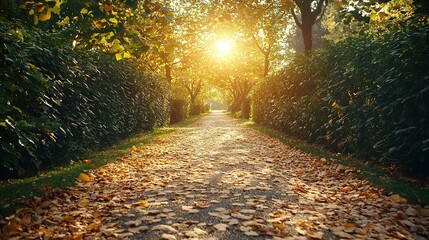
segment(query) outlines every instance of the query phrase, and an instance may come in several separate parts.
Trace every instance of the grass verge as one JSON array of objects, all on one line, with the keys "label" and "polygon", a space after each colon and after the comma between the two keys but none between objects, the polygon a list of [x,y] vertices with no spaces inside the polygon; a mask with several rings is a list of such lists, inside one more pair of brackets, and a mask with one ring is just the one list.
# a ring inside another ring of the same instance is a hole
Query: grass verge
[{"label": "grass verge", "polygon": [[91,160],[91,164],[88,164],[84,161],[72,162],[68,165],[40,172],[38,175],[21,179],[15,179],[5,182],[1,182],[0,187],[0,219],[10,215],[18,208],[25,206],[25,201],[35,196],[42,197],[49,193],[53,189],[59,188],[60,189],[75,185],[75,181],[79,174],[85,171],[98,168],[108,163],[116,161],[120,157],[128,153],[133,146],[140,147],[164,138],[174,132],[178,129],[190,125],[202,116],[196,116],[179,123],[156,129],[150,132],[138,133],[120,141],[116,144],[100,151],[95,151],[82,158]]},{"label": "grass verge", "polygon": [[398,176],[385,170],[380,167],[358,159],[348,158],[346,159],[331,153],[324,149],[307,143],[303,141],[286,135],[278,131],[262,126],[250,121],[244,121],[243,119],[242,124],[253,128],[267,135],[278,139],[282,142],[290,146],[301,150],[314,156],[327,159],[328,161],[348,166],[354,167],[360,178],[368,179],[374,185],[383,187],[386,192],[398,194],[407,199],[410,203],[423,205],[421,206],[429,205],[429,190],[428,186],[423,186],[423,185],[408,181],[400,176]]}]

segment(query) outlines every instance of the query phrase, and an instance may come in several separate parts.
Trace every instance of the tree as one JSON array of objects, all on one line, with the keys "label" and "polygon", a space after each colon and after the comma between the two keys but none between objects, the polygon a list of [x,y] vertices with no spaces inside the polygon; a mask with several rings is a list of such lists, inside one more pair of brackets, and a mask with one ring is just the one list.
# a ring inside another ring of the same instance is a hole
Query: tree
[{"label": "tree", "polygon": [[325,10],[329,0],[293,0],[299,9],[300,13],[300,19],[296,14],[294,9],[292,7],[290,10],[296,24],[301,30],[303,38],[304,44],[305,52],[310,52],[312,49],[312,29],[314,24],[321,20],[323,16]]}]

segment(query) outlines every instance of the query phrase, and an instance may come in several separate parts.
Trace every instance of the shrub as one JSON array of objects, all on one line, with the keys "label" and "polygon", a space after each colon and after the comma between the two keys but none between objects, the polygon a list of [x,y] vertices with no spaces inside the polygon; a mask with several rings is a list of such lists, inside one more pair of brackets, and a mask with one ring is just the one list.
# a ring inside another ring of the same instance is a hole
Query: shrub
[{"label": "shrub", "polygon": [[376,35],[351,37],[336,44],[329,44],[323,49],[307,56],[297,55],[282,73],[267,79],[260,84],[255,91],[253,117],[256,122],[276,128],[309,141],[316,141],[325,145],[336,151],[351,153],[368,158],[377,159],[381,161],[396,162],[422,172],[429,170],[429,108],[427,104],[429,100],[429,68],[429,32],[428,23],[412,20],[393,26],[385,32]]},{"label": "shrub", "polygon": [[182,121],[186,118],[187,112],[187,101],[182,99],[172,99],[170,105],[170,123],[174,124]]},{"label": "shrub", "polygon": [[159,77],[147,73],[133,61],[116,61],[110,55],[97,52],[78,52],[65,45],[63,39],[56,34],[50,34],[34,29],[27,29],[18,23],[3,21],[0,26],[0,32],[5,47],[3,59],[6,64],[0,84],[0,130],[1,136],[0,173],[23,173],[53,164],[62,164],[66,161],[79,156],[89,150],[104,146],[137,131],[150,129],[164,124],[168,116],[168,84]]}]

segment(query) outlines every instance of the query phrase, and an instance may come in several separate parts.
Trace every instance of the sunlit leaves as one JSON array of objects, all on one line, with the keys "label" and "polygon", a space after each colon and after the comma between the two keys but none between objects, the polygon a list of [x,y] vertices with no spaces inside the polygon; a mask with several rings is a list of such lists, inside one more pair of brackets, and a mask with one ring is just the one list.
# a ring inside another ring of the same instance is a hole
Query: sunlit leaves
[{"label": "sunlit leaves", "polygon": [[52,16],[52,13],[58,15],[59,15],[61,7],[64,3],[64,1],[62,0],[46,0],[42,1],[28,1],[22,4],[19,8],[25,10],[27,10],[29,15],[33,15],[34,17],[34,24],[38,24],[39,21],[44,22],[50,20]]},{"label": "sunlit leaves", "polygon": [[85,183],[90,182],[91,180],[90,176],[84,173],[80,173],[78,178],[79,180]]},{"label": "sunlit leaves", "polygon": [[38,16],[40,17],[38,17],[40,21],[46,21],[50,19],[51,17],[51,12],[49,11],[45,11],[47,12],[43,12]]}]

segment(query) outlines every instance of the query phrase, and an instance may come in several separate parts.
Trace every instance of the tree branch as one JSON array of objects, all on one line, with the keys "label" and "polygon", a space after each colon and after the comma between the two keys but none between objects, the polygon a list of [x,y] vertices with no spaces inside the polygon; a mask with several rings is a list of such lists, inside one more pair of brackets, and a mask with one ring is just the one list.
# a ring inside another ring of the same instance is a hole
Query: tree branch
[{"label": "tree branch", "polygon": [[323,17],[326,10],[328,4],[328,0],[325,0],[325,3],[322,11],[321,12],[320,16],[319,14],[318,16],[314,21],[314,23],[318,23]]},{"label": "tree branch", "polygon": [[302,29],[302,23],[300,22],[293,9],[290,10],[293,17],[295,21],[295,22],[300,29]]},{"label": "tree branch", "polygon": [[[323,0],[319,0],[317,4],[317,6],[315,10],[311,12],[311,19],[313,23],[315,23],[318,17],[322,15],[322,11],[324,12],[324,8],[325,10],[327,4],[327,0]],[[322,9],[323,5],[324,6],[323,11]],[[326,4],[322,4],[325,2],[326,1]]]}]

